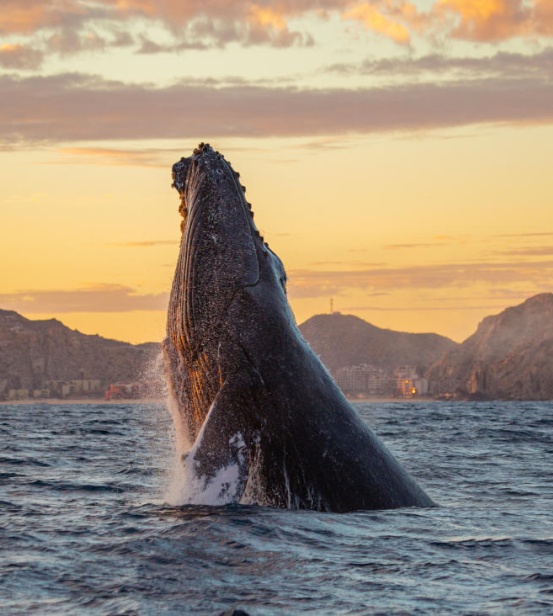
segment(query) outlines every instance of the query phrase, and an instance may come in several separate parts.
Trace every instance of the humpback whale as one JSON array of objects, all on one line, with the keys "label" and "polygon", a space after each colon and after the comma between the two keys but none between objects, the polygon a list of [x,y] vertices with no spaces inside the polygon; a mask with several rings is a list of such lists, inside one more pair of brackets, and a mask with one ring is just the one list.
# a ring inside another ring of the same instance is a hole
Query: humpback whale
[{"label": "humpback whale", "polygon": [[435,505],[360,417],[299,331],[287,299],[286,273],[281,261],[260,235],[238,174],[219,152],[202,142],[187,159],[183,157],[172,167],[173,183],[181,198],[181,245],[169,301],[166,338],[163,345],[166,372],[178,422],[187,435],[190,449],[181,456],[187,483],[187,502],[212,504],[249,503],[273,507],[339,512]]}]

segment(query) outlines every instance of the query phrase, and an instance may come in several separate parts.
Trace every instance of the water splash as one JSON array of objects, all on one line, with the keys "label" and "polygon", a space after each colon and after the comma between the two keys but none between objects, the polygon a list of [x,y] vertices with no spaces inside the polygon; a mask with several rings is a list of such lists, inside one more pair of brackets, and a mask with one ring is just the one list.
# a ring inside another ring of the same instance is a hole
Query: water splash
[{"label": "water splash", "polygon": [[146,362],[145,362],[139,375],[139,379],[141,386],[142,397],[152,400],[164,400],[167,396],[167,391],[168,387],[165,375],[164,362],[162,350],[152,354]]},{"label": "water splash", "polygon": [[196,455],[203,439],[203,428],[194,443],[191,438],[185,421],[180,410],[176,395],[166,372],[165,361],[162,351],[149,367],[150,372],[156,374],[163,385],[160,390],[164,395],[166,409],[172,417],[174,444],[174,454],[171,468],[168,474],[168,483],[164,498],[169,505],[178,506],[189,504],[218,506],[238,502],[243,491],[245,482],[243,470],[247,460],[247,453],[242,435],[237,433],[230,439],[229,447],[236,452],[236,458],[212,474],[206,475],[199,471],[200,463]]},{"label": "water splash", "polygon": [[189,475],[186,470],[183,461],[193,444],[186,424],[179,410],[179,405],[166,370],[166,360],[161,351],[158,364],[164,388],[165,406],[172,419],[174,446],[174,453],[173,458],[168,476],[168,483],[164,498],[169,505],[179,506],[191,501],[186,501],[185,492],[190,480]]},{"label": "water splash", "polygon": [[145,397],[162,401],[166,412],[172,419],[167,437],[172,444],[172,459],[167,461],[166,486],[163,495],[162,500],[168,504],[177,506],[184,503],[182,493],[187,480],[183,463],[183,458],[190,449],[192,445],[185,423],[179,411],[176,396],[171,386],[166,369],[166,360],[162,349],[144,365],[140,378],[145,393]]},{"label": "water splash", "polygon": [[238,455],[227,464],[218,469],[212,474],[207,475],[200,470],[202,465],[198,455],[198,451],[202,444],[203,433],[201,432],[194,446],[182,457],[183,481],[180,494],[180,504],[190,504],[219,506],[240,502],[246,480],[243,470],[247,462],[247,453],[243,436],[239,433],[232,436],[229,442],[229,448],[233,449]]},{"label": "water splash", "polygon": [[255,480],[258,462],[255,458],[248,477],[248,452],[243,435],[237,432],[229,439],[228,448],[231,456],[227,463],[206,473],[198,454],[209,417],[209,413],[195,441],[191,437],[173,386],[167,372],[167,360],[162,351],[150,363],[145,371],[150,381],[158,383],[157,393],[163,395],[166,409],[172,419],[172,431],[171,435],[174,445],[174,456],[167,475],[167,485],[164,495],[164,501],[171,506],[180,506],[189,504],[219,506],[238,502],[251,503],[258,502],[261,491]]}]

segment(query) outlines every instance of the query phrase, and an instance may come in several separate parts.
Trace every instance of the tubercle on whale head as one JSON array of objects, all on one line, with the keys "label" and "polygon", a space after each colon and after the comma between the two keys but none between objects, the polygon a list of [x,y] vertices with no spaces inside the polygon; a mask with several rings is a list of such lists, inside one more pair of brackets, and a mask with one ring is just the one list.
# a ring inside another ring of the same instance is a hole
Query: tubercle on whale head
[{"label": "tubercle on whale head", "polygon": [[170,186],[179,192],[181,202],[178,210],[183,219],[181,223],[181,233],[183,233],[186,221],[187,213],[187,207],[185,195],[185,183],[186,173],[190,164],[191,160],[182,157],[179,162],[175,163],[172,168],[172,176],[173,182]]},{"label": "tubercle on whale head", "polygon": [[211,342],[217,340],[223,331],[228,307],[239,290],[259,284],[261,261],[269,261],[269,251],[255,225],[252,212],[238,175],[224,157],[207,144],[201,143],[190,156],[182,158],[172,166],[173,185],[181,199],[179,210],[183,218],[181,225],[181,245],[169,305],[173,315],[168,326],[168,334],[183,354],[198,357]]},{"label": "tubercle on whale head", "polygon": [[286,273],[280,259],[270,248],[254,222],[251,205],[246,199],[239,176],[224,157],[207,144],[201,143],[190,157],[180,159],[172,168],[173,184],[181,199],[180,211],[183,217],[181,245],[169,303],[173,316],[168,322],[168,333],[183,352],[197,358],[210,340],[217,340],[225,328],[228,308],[241,290],[251,289],[261,283],[266,295],[274,292],[286,299]]},{"label": "tubercle on whale head", "polygon": [[[183,234],[192,200],[190,193],[194,193],[196,186],[202,175],[211,175],[211,181],[217,182],[221,180],[216,174],[222,175],[226,172],[232,176],[236,187],[242,194],[245,206],[252,220],[255,216],[250,202],[245,198],[246,188],[240,181],[240,173],[236,172],[222,154],[213,149],[208,143],[201,142],[194,150],[192,156],[187,158],[183,157],[172,166],[172,182],[171,187],[176,189],[179,194],[181,202],[178,210],[183,219],[181,223],[181,230]],[[259,234],[254,225],[255,235]]]},{"label": "tubercle on whale head", "polygon": [[255,225],[250,205],[246,199],[239,176],[221,154],[205,144],[200,144],[189,157],[183,157],[172,166],[173,184],[181,199],[180,212],[183,217],[181,224],[182,235],[179,254],[169,300],[166,338],[164,351],[169,379],[190,434],[196,435],[219,387],[220,367],[219,347],[241,337],[242,321],[228,317],[253,289],[275,283],[285,287],[285,272],[279,258],[269,249]]}]

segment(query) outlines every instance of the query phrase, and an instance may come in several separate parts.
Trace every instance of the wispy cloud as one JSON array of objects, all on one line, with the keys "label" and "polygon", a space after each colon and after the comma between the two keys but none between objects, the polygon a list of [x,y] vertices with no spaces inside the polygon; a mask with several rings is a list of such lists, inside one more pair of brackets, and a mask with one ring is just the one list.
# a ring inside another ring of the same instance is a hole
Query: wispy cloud
[{"label": "wispy cloud", "polygon": [[25,46],[20,44],[5,44],[0,46],[0,67],[7,69],[27,70],[31,70],[39,68],[43,60],[43,53],[40,51],[29,46]]},{"label": "wispy cloud", "polygon": [[553,256],[553,246],[535,246],[531,247],[513,248],[501,250],[496,251],[495,254],[502,256],[522,256],[529,257],[533,256],[537,257],[544,256]]},{"label": "wispy cloud", "polygon": [[553,232],[521,232],[523,233],[500,234],[495,237],[510,238],[517,238],[540,237],[548,237],[553,236]]},{"label": "wispy cloud", "polygon": [[50,313],[55,314],[83,312],[125,312],[141,310],[165,310],[168,299],[168,293],[146,294],[140,294],[133,288],[116,284],[100,284],[72,290],[24,290],[12,293],[0,294],[0,306],[26,313]]},{"label": "wispy cloud", "polygon": [[390,250],[394,251],[403,250],[413,250],[429,248],[438,248],[442,247],[444,248],[449,247],[453,244],[463,244],[467,243],[468,239],[466,236],[455,236],[438,235],[430,237],[432,241],[406,243],[397,243],[387,244],[382,247],[386,250]]},{"label": "wispy cloud", "polygon": [[155,246],[164,245],[171,245],[173,246],[178,245],[178,242],[174,240],[155,240],[135,241],[112,243],[107,245],[118,247],[127,248],[147,248]]},{"label": "wispy cloud", "polygon": [[490,76],[503,78],[536,75],[553,75],[553,48],[549,47],[532,54],[501,51],[489,56],[474,57],[452,56],[436,53],[419,56],[412,55],[399,57],[378,59],[370,58],[360,62],[352,63],[336,63],[326,67],[328,72],[347,75],[361,75],[417,77],[426,75],[459,77],[475,77]]},{"label": "wispy cloud", "polygon": [[395,10],[389,10],[393,8],[391,2],[380,2],[370,3],[365,2],[359,3],[345,11],[342,15],[343,19],[347,19],[357,21],[364,25],[367,29],[391,39],[395,42],[401,44],[409,44],[411,39],[410,28],[404,23],[410,19],[403,19],[403,12],[410,7],[414,10],[414,5],[404,2],[398,2],[394,3]]},{"label": "wispy cloud", "polygon": [[221,87],[181,84],[160,88],[147,84],[131,85],[87,75],[64,74],[46,77],[15,78],[7,75],[0,78],[3,101],[0,111],[0,143],[59,142],[130,139],[183,138],[298,136],[425,130],[488,123],[553,123],[553,83],[546,78],[468,80],[438,85],[433,83],[362,89],[305,89],[252,86],[227,86]]},{"label": "wispy cloud", "polygon": [[422,248],[434,248],[441,244],[431,243],[403,243],[399,244],[389,244],[384,246],[384,249],[389,250],[400,250],[409,249],[407,250]]},{"label": "wispy cloud", "polygon": [[471,293],[469,298],[465,295],[457,295],[450,293],[420,305],[412,302],[407,305],[390,303],[386,305],[371,303],[370,298],[363,304],[348,304],[341,306],[342,311],[355,313],[394,312],[403,312],[407,313],[418,312],[450,312],[454,313],[463,312],[472,312],[494,314],[503,310],[506,306],[522,302],[538,292],[548,291],[548,289],[535,290],[529,286],[525,288],[512,289],[506,288],[489,288],[487,293]]},{"label": "wispy cloud", "polygon": [[290,296],[294,299],[324,296],[338,295],[352,289],[363,290],[368,293],[388,293],[402,289],[445,289],[466,288],[483,283],[491,287],[508,287],[518,283],[526,283],[530,280],[535,287],[553,287],[553,260],[531,262],[461,263],[399,267],[385,267],[343,271],[293,270],[288,273],[288,285]]},{"label": "wispy cloud", "polygon": [[75,164],[119,166],[158,167],[167,167],[167,160],[176,159],[181,156],[180,150],[169,148],[146,148],[128,149],[106,148],[82,147],[68,147],[58,149],[59,159],[53,163],[48,164]]},{"label": "wispy cloud", "polygon": [[550,0],[495,0],[491,2],[482,2],[478,0],[440,0],[433,6],[433,14],[446,18],[451,18],[451,34],[458,38],[476,41],[499,41],[517,37],[551,36],[553,32],[553,11]]},{"label": "wispy cloud", "polygon": [[469,310],[473,311],[492,310],[497,309],[497,304],[481,304],[475,305],[471,304],[467,304],[465,299],[465,302],[460,302],[460,305],[450,306],[436,305],[414,306],[397,306],[392,305],[386,306],[366,305],[362,306],[360,305],[343,307],[345,310],[353,312],[402,312],[435,312],[433,311],[457,312],[460,310]]}]

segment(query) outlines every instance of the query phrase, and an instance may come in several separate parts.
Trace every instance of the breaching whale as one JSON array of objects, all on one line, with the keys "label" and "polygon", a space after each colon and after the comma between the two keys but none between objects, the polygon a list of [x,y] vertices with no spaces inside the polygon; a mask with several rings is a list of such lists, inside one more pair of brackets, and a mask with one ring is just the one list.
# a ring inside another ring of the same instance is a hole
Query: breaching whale
[{"label": "breaching whale", "polygon": [[173,166],[173,184],[181,198],[181,246],[168,306],[167,335],[163,346],[169,388],[177,408],[177,417],[190,442],[190,450],[182,456],[188,483],[188,502],[215,504],[248,503],[284,508],[298,508],[337,512],[417,506],[426,507],[435,505],[358,415],[301,335],[286,297],[286,273],[281,261],[259,234],[239,176],[221,154],[202,142],[189,158],[183,158]]}]

